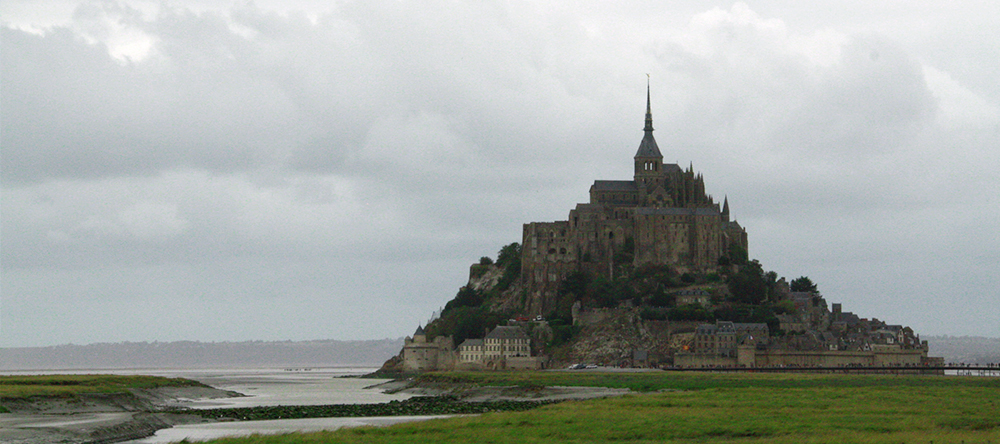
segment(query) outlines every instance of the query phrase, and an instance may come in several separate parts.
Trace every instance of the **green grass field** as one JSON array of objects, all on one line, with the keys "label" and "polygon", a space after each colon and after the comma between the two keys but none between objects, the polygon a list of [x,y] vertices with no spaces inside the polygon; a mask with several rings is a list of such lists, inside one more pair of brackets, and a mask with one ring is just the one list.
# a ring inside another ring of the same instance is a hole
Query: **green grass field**
[{"label": "green grass field", "polygon": [[91,393],[97,394],[118,393],[123,393],[131,389],[152,388],[170,386],[204,386],[198,382],[177,378],[169,378],[148,376],[88,375],[27,375],[25,376],[0,376],[0,399],[20,399],[34,397],[67,397]]},{"label": "green grass field", "polygon": [[628,387],[645,393],[617,398],[560,403],[525,412],[491,413],[477,416],[443,419],[379,428],[357,428],[328,432],[214,440],[218,444],[360,443],[479,443],[598,442],[750,443],[1000,443],[1000,379],[970,377],[667,373],[624,374],[555,372],[525,373],[441,373],[422,376],[423,381],[492,385],[574,385]]}]

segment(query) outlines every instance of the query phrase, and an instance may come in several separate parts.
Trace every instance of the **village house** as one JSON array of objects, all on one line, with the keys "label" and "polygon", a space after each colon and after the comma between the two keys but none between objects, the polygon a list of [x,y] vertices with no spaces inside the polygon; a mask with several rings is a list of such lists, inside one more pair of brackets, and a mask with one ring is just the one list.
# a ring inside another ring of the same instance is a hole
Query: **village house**
[{"label": "village house", "polygon": [[693,290],[683,290],[675,293],[675,303],[677,306],[697,304],[707,308],[710,304],[711,295],[707,291],[700,289],[695,289]]}]

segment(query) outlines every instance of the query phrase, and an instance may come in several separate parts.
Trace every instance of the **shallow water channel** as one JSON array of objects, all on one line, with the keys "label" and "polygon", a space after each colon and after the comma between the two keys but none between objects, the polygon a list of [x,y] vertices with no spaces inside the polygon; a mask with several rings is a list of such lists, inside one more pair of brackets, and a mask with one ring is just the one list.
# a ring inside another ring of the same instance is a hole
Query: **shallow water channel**
[{"label": "shallow water channel", "polygon": [[[248,396],[244,397],[207,400],[191,400],[185,404],[192,408],[214,408],[295,405],[363,404],[381,403],[406,399],[411,395],[399,394],[385,394],[378,390],[364,388],[386,381],[374,379],[343,378],[347,376],[369,373],[375,369],[346,368],[318,369],[239,369],[187,370],[142,370],[129,373],[185,378],[195,380],[219,389],[235,391]],[[155,436],[128,442],[137,444],[168,443],[182,440],[197,441],[237,435],[286,433],[298,431],[332,430],[346,426],[383,425],[434,418],[430,416],[413,416],[409,417],[361,418],[323,418],[261,421],[248,421],[182,425],[158,431]]]}]

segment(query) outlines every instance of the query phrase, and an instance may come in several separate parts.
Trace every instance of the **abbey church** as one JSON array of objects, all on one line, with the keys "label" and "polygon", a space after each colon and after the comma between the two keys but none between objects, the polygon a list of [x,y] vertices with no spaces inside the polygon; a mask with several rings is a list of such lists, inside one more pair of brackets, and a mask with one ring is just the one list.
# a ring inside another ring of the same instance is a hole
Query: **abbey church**
[{"label": "abbey church", "polygon": [[679,272],[712,272],[731,251],[747,252],[747,234],[737,222],[731,221],[727,198],[721,206],[706,194],[703,178],[689,167],[686,171],[676,164],[666,164],[654,138],[649,91],[647,87],[647,106],[643,138],[634,157],[634,175],[632,180],[596,180],[590,188],[590,202],[577,204],[566,221],[528,223],[523,227],[521,276],[530,301],[530,312],[536,314],[550,312],[554,307],[560,282],[571,273],[581,271],[612,278],[618,266],[668,265]]}]

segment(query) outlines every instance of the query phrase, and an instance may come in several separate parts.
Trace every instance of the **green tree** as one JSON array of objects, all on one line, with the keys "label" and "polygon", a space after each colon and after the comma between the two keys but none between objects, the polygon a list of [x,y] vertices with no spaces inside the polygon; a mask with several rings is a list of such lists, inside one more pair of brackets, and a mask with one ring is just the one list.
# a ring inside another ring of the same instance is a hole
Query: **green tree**
[{"label": "green tree", "polygon": [[514,242],[501,248],[498,254],[496,262],[497,265],[504,268],[514,263],[520,264],[521,256],[521,247],[519,243]]},{"label": "green tree", "polygon": [[555,312],[549,315],[569,319],[571,319],[571,309],[573,304],[577,301],[582,299],[587,295],[591,282],[591,276],[587,273],[580,271],[570,274],[560,282],[557,294],[557,298]]},{"label": "green tree", "polygon": [[[737,243],[733,242],[729,244],[727,255],[726,253],[725,257],[727,258],[727,262],[733,264],[738,265],[742,265],[748,263],[748,254],[747,250]],[[727,265],[725,264],[720,264],[721,265]]]},{"label": "green tree", "polygon": [[805,276],[801,276],[801,277],[794,279],[790,282],[790,290],[794,292],[818,292],[817,285],[812,282],[810,278]]},{"label": "green tree", "polygon": [[634,239],[631,237],[626,237],[621,248],[614,254],[613,259],[616,266],[631,267],[634,261],[635,243]]},{"label": "green tree", "polygon": [[589,295],[597,306],[607,308],[614,307],[623,301],[635,298],[635,294],[628,280],[624,279],[616,279],[610,280],[603,277],[597,277],[593,282],[590,288]]},{"label": "green tree", "polygon": [[439,318],[427,326],[425,330],[429,339],[439,336],[451,336],[456,345],[461,344],[467,338],[482,338],[487,330],[495,327],[509,317],[503,313],[494,313],[483,307],[461,306],[446,312]]},{"label": "green tree", "polygon": [[761,265],[756,259],[739,267],[739,271],[728,278],[726,282],[732,295],[733,301],[745,304],[759,304],[765,301],[768,296],[768,287],[766,278]]},{"label": "green tree", "polygon": [[483,304],[483,295],[478,291],[468,286],[463,286],[458,292],[455,298],[447,303],[442,313],[446,313],[453,309],[461,307],[477,307]]},{"label": "green tree", "polygon": [[699,304],[689,304],[676,307],[670,310],[667,314],[667,319],[674,321],[711,321],[714,319],[712,315],[709,311]]},{"label": "green tree", "polygon": [[515,242],[501,248],[497,256],[496,264],[503,269],[503,273],[499,279],[496,287],[498,291],[502,292],[506,290],[520,277],[521,267],[521,245]]}]

